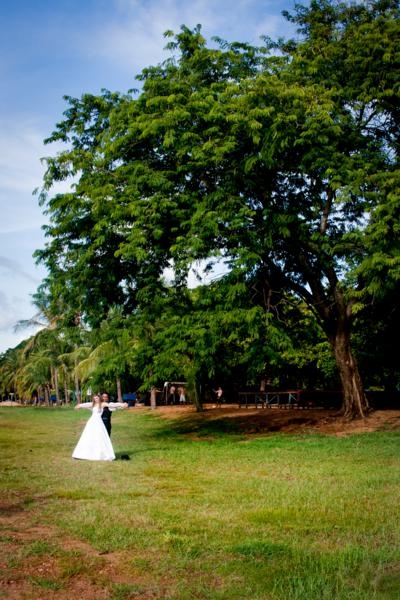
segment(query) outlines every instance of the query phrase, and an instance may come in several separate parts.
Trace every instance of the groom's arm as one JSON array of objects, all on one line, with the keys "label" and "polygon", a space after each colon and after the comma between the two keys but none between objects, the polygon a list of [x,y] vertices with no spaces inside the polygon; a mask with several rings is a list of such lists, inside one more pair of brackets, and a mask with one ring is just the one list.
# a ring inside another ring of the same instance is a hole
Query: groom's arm
[{"label": "groom's arm", "polygon": [[112,402],[108,403],[110,410],[116,410],[126,408],[128,407],[128,403],[124,402]]}]

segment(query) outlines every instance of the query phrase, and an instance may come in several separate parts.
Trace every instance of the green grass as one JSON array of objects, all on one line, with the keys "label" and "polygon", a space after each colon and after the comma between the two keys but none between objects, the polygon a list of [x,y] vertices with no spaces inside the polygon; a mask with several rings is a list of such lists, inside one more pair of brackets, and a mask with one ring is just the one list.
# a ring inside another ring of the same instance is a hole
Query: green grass
[{"label": "green grass", "polygon": [[[111,558],[120,565],[121,577],[98,579],[108,599],[142,598],[234,600],[392,600],[400,597],[400,545],[398,509],[400,476],[400,432],[379,432],[340,438],[317,435],[297,435],[271,434],[246,438],[225,420],[202,423],[200,419],[168,420],[151,410],[122,411],[113,415],[113,442],[117,457],[129,453],[130,461],[99,462],[75,461],[70,456],[88,416],[68,408],[0,408],[1,503],[8,515],[20,515],[33,533],[33,539],[18,545],[4,520],[1,547],[16,546],[6,565],[15,574],[30,560],[56,559],[57,570],[30,578],[39,598],[48,589],[54,594],[79,578],[93,579],[93,571],[101,570]],[[35,528],[55,532],[51,540],[34,539]],[[18,535],[18,520],[13,524]],[[79,543],[88,549],[74,548]]]}]

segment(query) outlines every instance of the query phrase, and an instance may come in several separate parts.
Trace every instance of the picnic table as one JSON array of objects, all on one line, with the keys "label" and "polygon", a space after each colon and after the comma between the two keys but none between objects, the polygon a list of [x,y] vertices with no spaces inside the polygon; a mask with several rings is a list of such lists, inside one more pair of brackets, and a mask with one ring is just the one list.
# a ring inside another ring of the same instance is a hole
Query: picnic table
[{"label": "picnic table", "polygon": [[270,408],[274,407],[285,408],[291,408],[298,407],[300,403],[301,390],[279,390],[275,391],[243,391],[238,393],[239,399],[239,409],[244,405],[247,409],[249,406],[257,408]]}]

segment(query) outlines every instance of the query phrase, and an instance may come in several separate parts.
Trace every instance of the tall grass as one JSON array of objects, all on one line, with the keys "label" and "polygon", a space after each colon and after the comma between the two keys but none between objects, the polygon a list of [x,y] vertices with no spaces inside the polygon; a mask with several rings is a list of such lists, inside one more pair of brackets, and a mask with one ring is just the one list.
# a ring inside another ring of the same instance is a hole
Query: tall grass
[{"label": "tall grass", "polygon": [[[140,598],[235,600],[387,600],[400,598],[400,530],[398,509],[400,474],[400,433],[382,432],[339,438],[317,435],[290,436],[282,434],[246,437],[228,427],[226,421],[203,424],[199,421],[163,419],[156,411],[135,409],[114,414],[112,437],[118,460],[111,463],[75,461],[70,456],[88,415],[68,408],[4,408],[0,408],[1,504],[28,517],[30,526],[55,527],[58,542],[51,549],[65,566],[51,580],[34,582],[39,589],[61,589],[83,573],[71,556],[75,543],[86,543],[93,551],[93,557],[118,556],[123,581],[102,581],[107,599]],[[24,552],[46,552],[37,541]],[[15,556],[7,568],[18,569]],[[130,461],[118,459],[124,454],[130,455]]]}]

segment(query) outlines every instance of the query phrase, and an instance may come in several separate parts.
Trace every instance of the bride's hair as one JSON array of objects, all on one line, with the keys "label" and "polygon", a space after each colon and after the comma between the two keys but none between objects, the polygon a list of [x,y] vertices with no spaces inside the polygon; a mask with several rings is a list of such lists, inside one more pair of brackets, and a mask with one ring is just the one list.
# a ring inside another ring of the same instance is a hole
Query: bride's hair
[{"label": "bride's hair", "polygon": [[[99,394],[94,394],[92,400],[92,405],[93,407],[97,404],[100,399],[100,398]],[[97,403],[96,401],[97,398]]]}]

